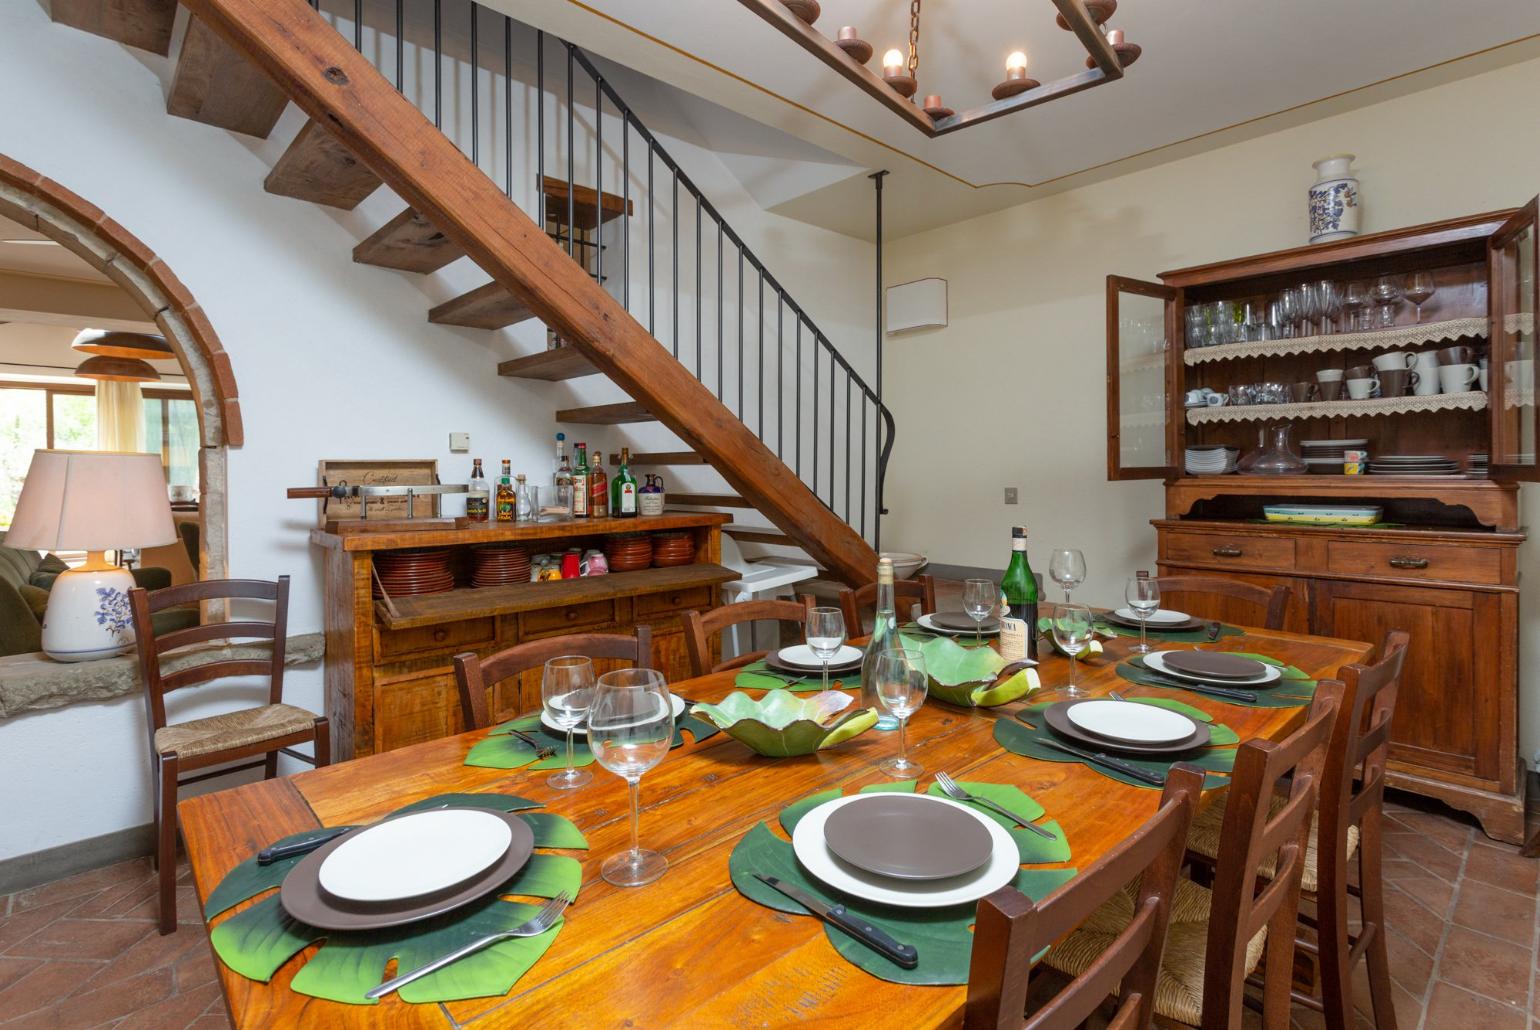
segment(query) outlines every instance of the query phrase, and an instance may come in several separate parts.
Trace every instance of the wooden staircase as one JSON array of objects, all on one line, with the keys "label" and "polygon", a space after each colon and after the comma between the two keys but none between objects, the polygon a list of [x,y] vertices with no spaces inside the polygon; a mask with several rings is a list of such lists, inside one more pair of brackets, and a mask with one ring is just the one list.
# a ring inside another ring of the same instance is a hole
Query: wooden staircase
[{"label": "wooden staircase", "polygon": [[[291,100],[310,117],[263,182],[269,192],[333,208],[352,209],[384,183],[408,205],[352,249],[355,262],[427,275],[466,255],[491,277],[488,283],[433,307],[427,317],[434,323],[494,331],[533,318],[546,323],[567,345],[499,363],[499,375],[552,382],[603,374],[623,389],[633,400],[560,410],[559,422],[608,426],[657,421],[674,433],[689,450],[636,454],[633,465],[711,465],[727,482],[733,493],[670,492],[670,504],[757,510],[783,532],[743,528],[733,534],[746,541],[796,544],[838,579],[860,584],[873,578],[874,548],[615,299],[598,280],[514,203],[376,69],[303,0],[185,0],[191,12],[167,103],[168,112],[236,132],[265,138]],[[164,54],[169,48],[175,0],[53,0],[53,20]],[[540,182],[545,201],[571,217],[568,233],[633,213],[628,200],[547,176]]]}]

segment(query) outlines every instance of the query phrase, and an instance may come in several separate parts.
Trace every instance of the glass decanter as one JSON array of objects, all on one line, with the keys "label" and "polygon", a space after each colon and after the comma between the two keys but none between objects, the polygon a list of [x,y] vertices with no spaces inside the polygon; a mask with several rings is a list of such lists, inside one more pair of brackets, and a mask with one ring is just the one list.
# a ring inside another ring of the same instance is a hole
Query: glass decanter
[{"label": "glass decanter", "polygon": [[1292,448],[1290,438],[1292,423],[1282,422],[1269,427],[1268,431],[1271,435],[1271,443],[1259,454],[1249,470],[1251,474],[1264,475],[1291,475],[1304,473],[1308,467],[1302,459]]}]

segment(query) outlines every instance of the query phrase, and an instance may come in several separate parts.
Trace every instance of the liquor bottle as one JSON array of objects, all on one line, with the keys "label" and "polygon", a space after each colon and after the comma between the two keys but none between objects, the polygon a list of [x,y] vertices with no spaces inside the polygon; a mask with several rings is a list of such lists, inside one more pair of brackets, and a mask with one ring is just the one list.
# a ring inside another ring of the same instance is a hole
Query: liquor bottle
[{"label": "liquor bottle", "polygon": [[1037,658],[1038,592],[1036,578],[1029,565],[1027,554],[1027,528],[1018,526],[1012,530],[1012,554],[1001,581],[1001,605],[1000,654],[1008,662]]},{"label": "liquor bottle", "polygon": [[[553,465],[552,486],[559,486],[561,480],[563,468],[566,464],[565,447],[565,433],[560,432],[556,433],[556,451]],[[566,471],[570,479],[570,467]]]},{"label": "liquor bottle", "polygon": [[630,454],[628,448],[622,447],[619,468],[611,486],[611,513],[618,518],[633,518],[639,515],[637,482],[629,469]]},{"label": "liquor bottle", "polygon": [[482,468],[482,460],[474,459],[473,469],[469,483],[466,504],[466,515],[469,522],[484,523],[489,519],[490,490]]},{"label": "liquor bottle", "polygon": [[[573,469],[564,450],[560,450],[558,457],[558,464],[553,480],[554,492],[551,499],[552,506],[560,509],[557,513],[559,517],[571,518],[573,505],[572,486]],[[559,434],[559,447],[565,434]]]},{"label": "liquor bottle", "polygon": [[[880,558],[877,567],[877,593],[873,627],[862,663],[861,678],[861,706],[876,709],[878,716],[877,729],[890,730],[898,728],[898,721],[882,704],[878,694],[875,671],[878,655],[898,647],[893,562],[888,558]],[[847,632],[859,634],[859,627],[848,627]]]},{"label": "liquor bottle", "polygon": [[496,521],[501,522],[514,522],[516,510],[516,499],[512,484],[510,459],[503,459],[501,474],[496,493]]},{"label": "liquor bottle", "polygon": [[516,519],[521,522],[533,521],[535,517],[534,505],[524,473],[516,476],[515,500],[516,504]]},{"label": "liquor bottle", "polygon": [[572,486],[573,509],[572,513],[574,518],[589,518],[589,480],[590,474],[585,443],[578,442],[574,444],[576,456],[571,478]]},{"label": "liquor bottle", "polygon": [[603,453],[600,451],[595,454],[589,473],[589,512],[591,518],[607,518],[610,513],[610,495],[608,478],[603,466]]},{"label": "liquor bottle", "polygon": [[661,477],[655,474],[646,474],[646,483],[638,492],[638,508],[640,516],[655,516],[663,514],[665,503],[664,485]]}]

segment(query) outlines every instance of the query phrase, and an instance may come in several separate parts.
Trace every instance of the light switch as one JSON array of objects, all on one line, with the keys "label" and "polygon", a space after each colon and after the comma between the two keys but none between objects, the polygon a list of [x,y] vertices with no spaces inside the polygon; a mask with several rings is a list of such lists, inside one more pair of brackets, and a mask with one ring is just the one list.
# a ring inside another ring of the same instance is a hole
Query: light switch
[{"label": "light switch", "polygon": [[1018,504],[1018,488],[1012,487],[1006,487],[1004,490],[1004,503],[1007,505],[1014,505]]},{"label": "light switch", "polygon": [[470,447],[470,434],[466,432],[451,432],[449,438],[449,448],[452,453],[464,453],[469,451]]}]

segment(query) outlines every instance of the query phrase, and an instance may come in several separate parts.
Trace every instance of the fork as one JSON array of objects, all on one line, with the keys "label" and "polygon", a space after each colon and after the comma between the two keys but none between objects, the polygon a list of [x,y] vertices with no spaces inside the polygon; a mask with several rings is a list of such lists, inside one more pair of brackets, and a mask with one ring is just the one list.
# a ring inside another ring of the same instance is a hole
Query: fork
[{"label": "fork", "polygon": [[947,796],[956,801],[980,804],[1005,817],[1046,839],[1057,840],[1057,836],[1012,812],[989,799],[971,794],[963,788],[945,772],[941,771],[936,774],[935,781]]},{"label": "fork", "polygon": [[530,919],[514,928],[477,938],[466,945],[411,971],[397,976],[365,992],[365,997],[374,1000],[389,994],[414,981],[437,971],[465,957],[505,940],[538,936],[552,928],[572,899],[564,891],[549,901]]},{"label": "fork", "polygon": [[537,760],[543,760],[552,757],[555,753],[554,747],[545,744],[525,733],[516,729],[510,728],[507,732],[535,749]]}]

